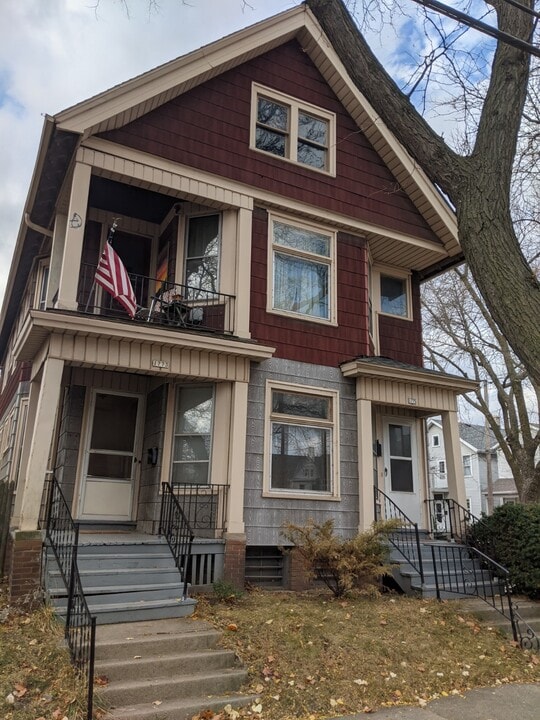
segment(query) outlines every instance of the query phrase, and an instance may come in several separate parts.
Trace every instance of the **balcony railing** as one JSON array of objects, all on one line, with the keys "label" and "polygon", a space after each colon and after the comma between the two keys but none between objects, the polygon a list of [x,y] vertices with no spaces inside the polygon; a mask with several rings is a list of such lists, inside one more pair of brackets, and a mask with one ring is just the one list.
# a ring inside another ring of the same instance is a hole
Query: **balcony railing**
[{"label": "balcony railing", "polygon": [[[225,334],[234,334],[235,296],[197,287],[170,282],[135,274],[129,274],[137,303],[137,312],[132,321],[140,323],[148,323],[169,328],[195,330]],[[119,319],[130,319],[125,309],[106,292],[94,283],[96,267],[90,264],[82,264],[77,297],[79,312]]]}]

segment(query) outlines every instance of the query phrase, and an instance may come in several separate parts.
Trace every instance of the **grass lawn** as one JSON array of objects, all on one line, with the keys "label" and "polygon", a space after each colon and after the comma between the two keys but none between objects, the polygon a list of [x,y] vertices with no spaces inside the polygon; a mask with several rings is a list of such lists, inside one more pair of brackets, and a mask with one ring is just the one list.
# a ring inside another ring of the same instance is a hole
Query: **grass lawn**
[{"label": "grass lawn", "polygon": [[63,631],[50,610],[45,607],[33,613],[23,613],[7,607],[5,594],[0,589],[0,720],[83,720],[86,712],[86,694],[71,664],[68,651],[63,645]]},{"label": "grass lawn", "polygon": [[[254,591],[232,604],[200,601],[196,617],[208,620],[224,632],[224,645],[235,650],[250,672],[250,684],[245,689],[256,694],[261,700],[241,714],[268,720],[284,720],[291,718],[314,720],[357,712],[367,713],[383,707],[411,704],[424,706],[429,700],[481,686],[540,681],[539,657],[524,652],[506,637],[460,612],[452,602],[429,601],[389,595],[374,598],[357,597],[339,601],[320,591],[303,594]],[[230,714],[224,713],[210,718],[231,718]]]}]

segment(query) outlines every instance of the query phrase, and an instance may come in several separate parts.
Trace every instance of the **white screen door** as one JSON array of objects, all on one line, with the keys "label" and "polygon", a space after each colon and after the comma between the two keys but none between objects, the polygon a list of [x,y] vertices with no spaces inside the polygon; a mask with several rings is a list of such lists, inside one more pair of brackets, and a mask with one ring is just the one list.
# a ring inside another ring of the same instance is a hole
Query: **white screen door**
[{"label": "white screen door", "polygon": [[79,518],[84,519],[127,521],[132,519],[134,488],[138,466],[136,454],[141,405],[140,396],[93,391],[91,403],[86,446]]},{"label": "white screen door", "polygon": [[396,505],[414,522],[419,522],[421,514],[420,501],[418,490],[417,459],[415,429],[414,421],[407,422],[397,418],[386,420],[384,424],[384,439],[385,491]]}]

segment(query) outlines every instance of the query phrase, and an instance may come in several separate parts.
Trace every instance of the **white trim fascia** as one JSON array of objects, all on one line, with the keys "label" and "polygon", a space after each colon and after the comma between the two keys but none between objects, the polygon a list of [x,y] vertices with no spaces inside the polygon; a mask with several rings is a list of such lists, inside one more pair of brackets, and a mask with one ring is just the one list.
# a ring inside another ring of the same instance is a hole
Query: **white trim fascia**
[{"label": "white trim fascia", "polygon": [[[268,208],[274,208],[299,218],[304,218],[316,225],[324,224],[367,237],[376,236],[394,240],[444,256],[448,255],[443,246],[437,243],[422,239],[388,228],[346,216],[314,206],[283,196],[187,166],[176,163],[99,138],[92,137],[84,141],[81,149],[105,155],[102,160],[94,156],[93,166],[114,172],[114,159],[119,158],[132,163],[137,163],[149,168],[155,168],[165,173],[172,174],[198,182],[203,186],[233,193],[238,196],[238,207],[246,207],[251,210],[254,203]],[[213,201],[216,192],[208,192],[208,199]],[[83,153],[84,162],[90,162],[90,158]],[[246,205],[242,204],[248,200],[252,201]],[[151,173],[147,173],[145,177],[151,177]]]},{"label": "white trim fascia", "polygon": [[[83,134],[96,125],[174,88],[190,82],[190,88],[223,72],[223,66],[234,67],[245,61],[245,54],[256,51],[257,56],[273,45],[281,44],[294,37],[304,25],[307,10],[303,5],[297,7],[250,26],[157,67],[58,113],[56,117],[59,128]],[[183,92],[181,88],[176,94]]]},{"label": "white trim fascia", "polygon": [[53,332],[64,335],[76,335],[109,338],[121,338],[128,341],[136,341],[171,348],[183,348],[222,355],[227,355],[259,361],[271,358],[275,352],[275,348],[239,340],[222,338],[205,335],[198,336],[194,333],[179,333],[164,332],[162,328],[148,326],[151,324],[134,322],[131,326],[128,322],[118,322],[100,319],[93,319],[91,315],[85,316],[58,312],[30,310],[18,337],[14,351],[20,352],[32,330],[42,330],[46,335]]},{"label": "white trim fascia", "polygon": [[438,376],[431,373],[424,372],[422,368],[415,370],[391,366],[384,366],[371,364],[367,365],[355,360],[341,365],[341,371],[345,377],[365,377],[380,378],[392,381],[398,381],[412,383],[420,385],[442,387],[459,394],[473,390],[477,387],[478,382],[461,377],[442,374]]}]

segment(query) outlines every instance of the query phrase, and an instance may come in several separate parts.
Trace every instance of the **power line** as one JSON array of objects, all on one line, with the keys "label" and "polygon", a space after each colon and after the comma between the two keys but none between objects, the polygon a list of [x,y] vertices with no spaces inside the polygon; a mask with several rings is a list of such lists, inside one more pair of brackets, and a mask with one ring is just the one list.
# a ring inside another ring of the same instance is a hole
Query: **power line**
[{"label": "power line", "polygon": [[532,15],[533,17],[540,18],[540,13],[532,8],[526,6],[516,0],[503,0],[508,4],[519,9],[528,14]]},{"label": "power line", "polygon": [[[458,10],[443,4],[437,0],[412,0],[416,3],[447,16],[457,21],[492,37],[538,57],[540,57],[540,49],[529,43],[504,32],[470,16]],[[512,2],[513,5],[520,5],[516,2]],[[520,9],[525,9],[522,5]]]}]

